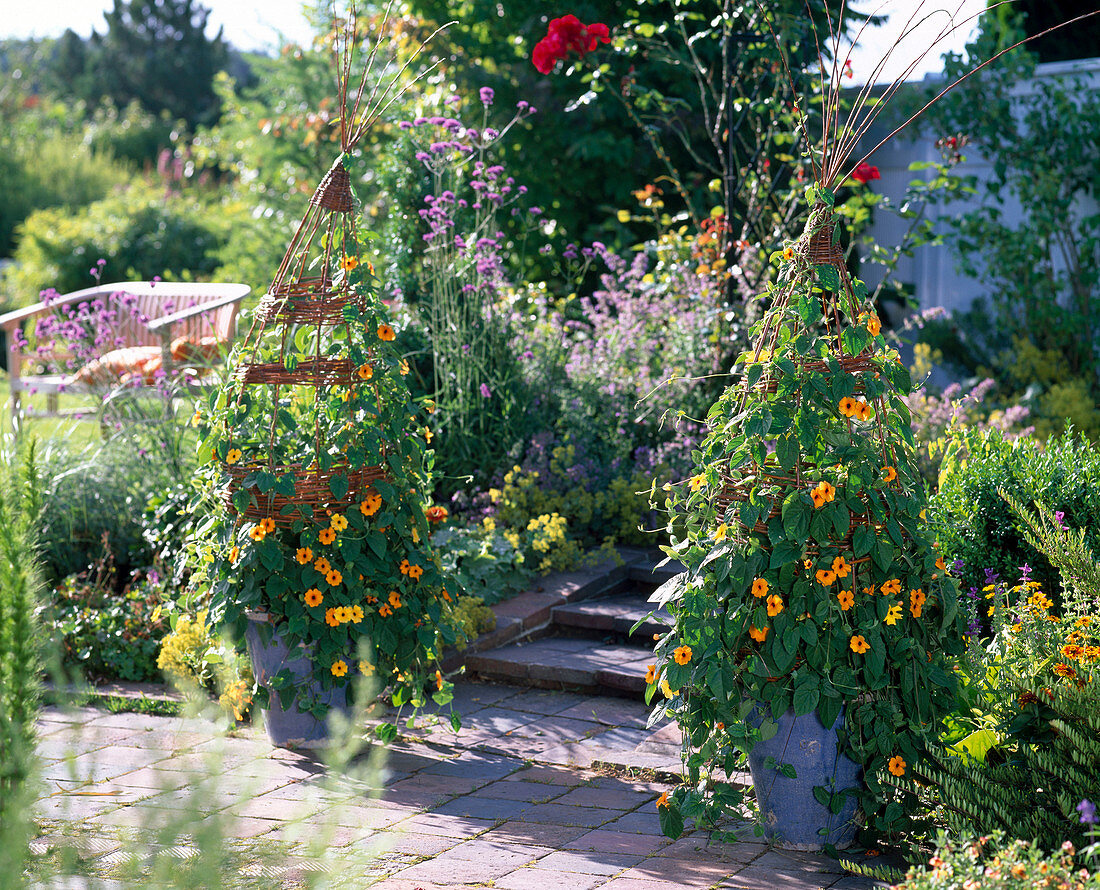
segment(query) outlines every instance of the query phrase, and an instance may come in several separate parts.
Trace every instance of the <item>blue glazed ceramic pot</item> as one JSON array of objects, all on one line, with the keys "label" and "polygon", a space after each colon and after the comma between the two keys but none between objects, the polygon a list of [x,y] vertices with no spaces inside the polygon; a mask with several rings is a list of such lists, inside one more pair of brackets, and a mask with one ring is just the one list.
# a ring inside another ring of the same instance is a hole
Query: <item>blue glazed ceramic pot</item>
[{"label": "blue glazed ceramic pot", "polygon": [[[310,654],[306,647],[300,647],[292,653],[263,613],[249,613],[246,631],[246,642],[255,677],[258,683],[266,686],[269,679],[284,669],[289,670],[297,682],[309,677],[313,669]],[[268,708],[264,710],[265,727],[273,745],[286,748],[315,747],[324,743],[329,736],[327,721],[316,718],[312,713],[299,711],[294,702],[284,710],[277,692],[271,689]],[[318,688],[309,691],[323,700],[330,708],[347,709],[347,687],[341,686],[326,691]]]},{"label": "blue glazed ceramic pot", "polygon": [[[831,793],[862,787],[862,767],[840,752],[836,729],[844,719],[843,710],[833,727],[824,728],[815,712],[798,716],[790,709],[778,719],[778,733],[766,742],[757,742],[748,759],[766,839],[778,846],[799,850],[820,850],[826,843],[841,848],[852,845],[858,825],[855,821],[858,805],[854,797],[846,794],[840,814],[833,814],[813,796],[814,786],[825,786]],[[767,768],[764,761],[773,756],[777,765],[792,764],[796,777],[792,779],[785,776],[775,767]],[[758,723],[760,718],[755,710],[750,719]]]}]

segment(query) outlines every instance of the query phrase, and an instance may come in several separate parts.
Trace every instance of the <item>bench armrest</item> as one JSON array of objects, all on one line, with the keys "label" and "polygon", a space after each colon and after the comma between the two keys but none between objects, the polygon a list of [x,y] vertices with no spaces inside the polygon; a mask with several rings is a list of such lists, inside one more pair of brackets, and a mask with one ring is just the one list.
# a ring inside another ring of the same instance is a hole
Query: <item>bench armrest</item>
[{"label": "bench armrest", "polygon": [[195,305],[162,317],[150,321],[146,327],[152,332],[160,332],[164,329],[169,329],[176,323],[223,307],[241,301],[249,294],[251,289],[246,286],[242,286],[240,291],[211,301]]}]

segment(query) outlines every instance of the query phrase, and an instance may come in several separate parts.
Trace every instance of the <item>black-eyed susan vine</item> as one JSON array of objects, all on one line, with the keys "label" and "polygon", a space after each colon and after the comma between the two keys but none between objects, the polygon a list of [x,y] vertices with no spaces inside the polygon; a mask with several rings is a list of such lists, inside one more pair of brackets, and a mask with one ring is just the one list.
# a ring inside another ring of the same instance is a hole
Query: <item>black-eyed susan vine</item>
[{"label": "black-eyed susan vine", "polygon": [[[658,715],[673,714],[685,731],[688,784],[673,794],[661,814],[667,832],[678,833],[685,817],[704,818],[733,810],[742,799],[726,780],[739,770],[756,739],[776,732],[773,719],[754,730],[745,721],[757,706],[771,716],[815,711],[828,727],[844,712],[839,731],[845,750],[866,769],[862,810],[873,830],[897,829],[917,802],[894,781],[914,774],[956,700],[952,657],[965,649],[956,587],[924,526],[926,494],[914,464],[909,413],[901,398],[912,389],[908,373],[884,338],[862,282],[851,278],[837,247],[832,191],[813,187],[806,233],[774,255],[777,282],[761,296],[770,305],[754,329],[754,348],[740,356],[736,370],[740,377],[711,409],[708,435],[696,455],[696,474],[678,485],[666,486],[672,542],[667,552],[688,569],[661,590],[676,625],[658,644],[648,679]],[[819,801],[840,808],[840,797],[821,787]]]},{"label": "black-eyed susan vine", "polygon": [[[449,702],[452,688],[437,667],[441,648],[456,641],[451,599],[429,541],[426,493],[430,490],[431,434],[404,381],[409,365],[395,349],[396,332],[375,290],[374,269],[361,255],[350,171],[358,162],[352,150],[375,114],[361,111],[365,76],[351,102],[347,94],[349,55],[345,46],[341,77],[343,151],[318,188],[269,291],[255,311],[249,333],[230,356],[228,380],[195,415],[202,437],[202,473],[219,506],[200,539],[200,581],[210,586],[210,618],[241,635],[250,613],[259,613],[292,650],[303,643],[312,658],[312,676],[296,686],[285,672],[271,682],[284,700],[323,717],[325,697],[314,693],[350,683],[357,674],[372,675],[395,705]],[[396,727],[384,724],[379,733],[392,738]]]}]

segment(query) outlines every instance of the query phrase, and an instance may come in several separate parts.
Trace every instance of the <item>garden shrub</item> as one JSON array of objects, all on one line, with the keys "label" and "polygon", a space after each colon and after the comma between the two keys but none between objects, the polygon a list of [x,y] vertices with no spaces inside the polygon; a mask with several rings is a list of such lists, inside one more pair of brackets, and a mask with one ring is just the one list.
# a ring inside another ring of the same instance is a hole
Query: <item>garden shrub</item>
[{"label": "garden shrub", "polygon": [[166,622],[159,616],[160,607],[168,600],[163,579],[154,571],[133,574],[125,583],[121,584],[111,551],[105,547],[103,555],[85,571],[65,578],[53,589],[46,613],[52,631],[60,646],[64,663],[78,668],[88,678],[94,680],[157,681],[161,678],[157,665],[157,656],[161,640],[168,630]]},{"label": "garden shrub", "polygon": [[952,434],[941,473],[939,490],[931,499],[928,515],[948,561],[961,560],[960,577],[963,590],[985,586],[986,569],[1004,578],[1015,578],[1020,565],[1031,565],[1036,579],[1050,590],[1057,578],[1047,558],[1024,540],[1020,532],[1020,521],[997,492],[1005,489],[1026,504],[1038,501],[1063,514],[1066,524],[1087,529],[1088,543],[1095,546],[1100,537],[1100,449],[1070,431],[1043,444],[1028,438],[1012,442],[1000,431],[960,430]]},{"label": "garden shrub", "polygon": [[235,720],[241,720],[248,712],[251,702],[251,690],[253,679],[248,659],[216,635],[207,620],[207,610],[200,610],[193,615],[176,613],[171,616],[172,629],[162,640],[156,664],[167,679],[188,692],[211,691],[219,694],[219,703],[228,715]]},{"label": "garden shrub", "polygon": [[20,305],[36,302],[40,291],[51,286],[62,294],[93,285],[89,271],[99,258],[105,259],[108,280],[151,280],[155,277],[177,280],[209,280],[223,263],[222,252],[237,222],[250,220],[250,211],[241,203],[204,200],[190,194],[168,194],[150,185],[136,182],[126,189],[74,211],[66,208],[35,211],[20,227],[14,264],[5,276],[6,288]]},{"label": "garden shrub", "polygon": [[431,542],[439,555],[444,576],[466,594],[491,605],[526,589],[534,573],[529,567],[525,552],[498,530],[491,519],[480,525],[451,524],[431,534]]},{"label": "garden shrub", "polygon": [[459,596],[456,601],[454,615],[460,634],[457,644],[459,649],[464,649],[469,641],[476,639],[480,635],[496,628],[496,616],[480,597],[468,596]]}]

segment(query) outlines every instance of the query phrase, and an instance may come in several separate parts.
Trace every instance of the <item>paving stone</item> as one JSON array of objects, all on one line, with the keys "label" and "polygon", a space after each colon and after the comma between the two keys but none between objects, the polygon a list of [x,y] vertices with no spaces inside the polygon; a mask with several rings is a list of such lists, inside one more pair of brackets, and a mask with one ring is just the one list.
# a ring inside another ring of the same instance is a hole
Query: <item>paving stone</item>
[{"label": "paving stone", "polygon": [[523,801],[530,804],[545,803],[555,799],[568,792],[568,787],[529,781],[510,781],[511,777],[494,782],[478,789],[477,796],[481,798]]},{"label": "paving stone", "polygon": [[[591,700],[591,696],[573,693],[531,689],[526,689],[507,700],[507,708],[546,715],[573,716],[561,713]],[[582,716],[576,719],[590,719]]]},{"label": "paving stone", "polygon": [[397,831],[378,833],[364,839],[361,845],[369,851],[389,852],[424,857],[434,856],[463,842],[462,839],[442,835]]},{"label": "paving stone", "polygon": [[651,709],[643,703],[617,698],[608,698],[588,696],[581,702],[557,714],[557,716],[592,721],[611,726],[631,726],[645,729]]},{"label": "paving stone", "polygon": [[585,778],[574,771],[553,766],[540,765],[526,768],[505,777],[502,781],[516,781],[531,782],[555,786],[567,787],[574,787],[586,782]]},{"label": "paving stone", "polygon": [[654,856],[646,859],[621,873],[618,877],[647,881],[661,881],[677,883],[684,887],[706,888],[728,877],[731,871],[736,871],[739,866],[731,867],[729,863],[699,859],[678,859],[674,857]]},{"label": "paving stone", "polygon": [[[445,854],[441,855],[401,870],[394,877],[413,881],[449,884],[467,884],[491,882],[515,870],[517,866],[515,861],[498,861],[484,857],[476,860],[444,858]],[[510,856],[503,859],[510,860]]]},{"label": "paving stone", "polygon": [[565,845],[565,849],[585,850],[612,853],[636,853],[647,854],[655,852],[669,843],[669,839],[659,836],[653,836],[605,830],[600,827]]},{"label": "paving stone", "polygon": [[499,890],[552,890],[591,890],[601,886],[605,878],[595,875],[561,872],[535,867],[520,869],[494,881],[493,886]]},{"label": "paving stone", "polygon": [[635,865],[643,859],[642,854],[627,854],[555,851],[537,863],[536,868],[568,873],[576,873],[603,876],[615,875]]},{"label": "paving stone", "polygon": [[608,890],[679,890],[679,888],[686,888],[686,890],[694,890],[696,885],[689,883],[681,883],[680,881],[650,880],[633,877],[627,877],[619,876],[611,879],[602,886]]},{"label": "paving stone", "polygon": [[525,822],[553,824],[560,825],[596,827],[614,818],[616,812],[605,809],[574,806],[566,806],[556,802],[529,806],[516,820]]},{"label": "paving stone", "polygon": [[589,630],[611,632],[626,638],[631,637],[631,630],[638,621],[645,621],[633,635],[634,642],[651,642],[653,634],[662,634],[674,623],[666,609],[659,609],[652,619],[648,617],[655,607],[648,600],[648,594],[632,592],[558,606],[551,611],[554,625]]},{"label": "paving stone", "polygon": [[514,729],[509,735],[513,736],[551,740],[558,744],[587,739],[609,731],[608,727],[595,722],[557,716],[546,716]]},{"label": "paving stone", "polygon": [[577,839],[590,831],[588,826],[571,826],[513,821],[508,821],[481,835],[481,839],[504,843],[523,843],[554,847],[559,850],[566,844]]},{"label": "paving stone", "polygon": [[401,825],[402,829],[413,833],[432,834],[456,838],[469,838],[483,833],[496,824],[495,820],[488,820],[472,818],[438,815],[428,812],[403,821]]},{"label": "paving stone", "polygon": [[518,818],[524,811],[532,808],[532,804],[522,801],[487,798],[471,795],[456,798],[434,808],[433,812],[441,815],[468,818],[488,819],[495,821]]},{"label": "paving stone", "polygon": [[425,775],[482,777],[492,779],[500,779],[522,768],[523,764],[515,759],[490,755],[482,755],[472,752],[467,752],[457,759],[434,763],[423,770]]},{"label": "paving stone", "polygon": [[720,884],[721,890],[825,890],[837,882],[837,875],[779,874],[768,869],[749,866],[739,872]]},{"label": "paving stone", "polygon": [[652,794],[632,790],[612,784],[605,784],[601,786],[582,786],[557,799],[556,803],[585,807],[596,807],[622,811],[632,810],[653,798]]},{"label": "paving stone", "polygon": [[549,622],[552,608],[566,603],[564,595],[560,593],[547,591],[542,592],[528,591],[492,607],[494,613],[500,618],[512,618],[520,620],[525,631],[529,630]]}]

